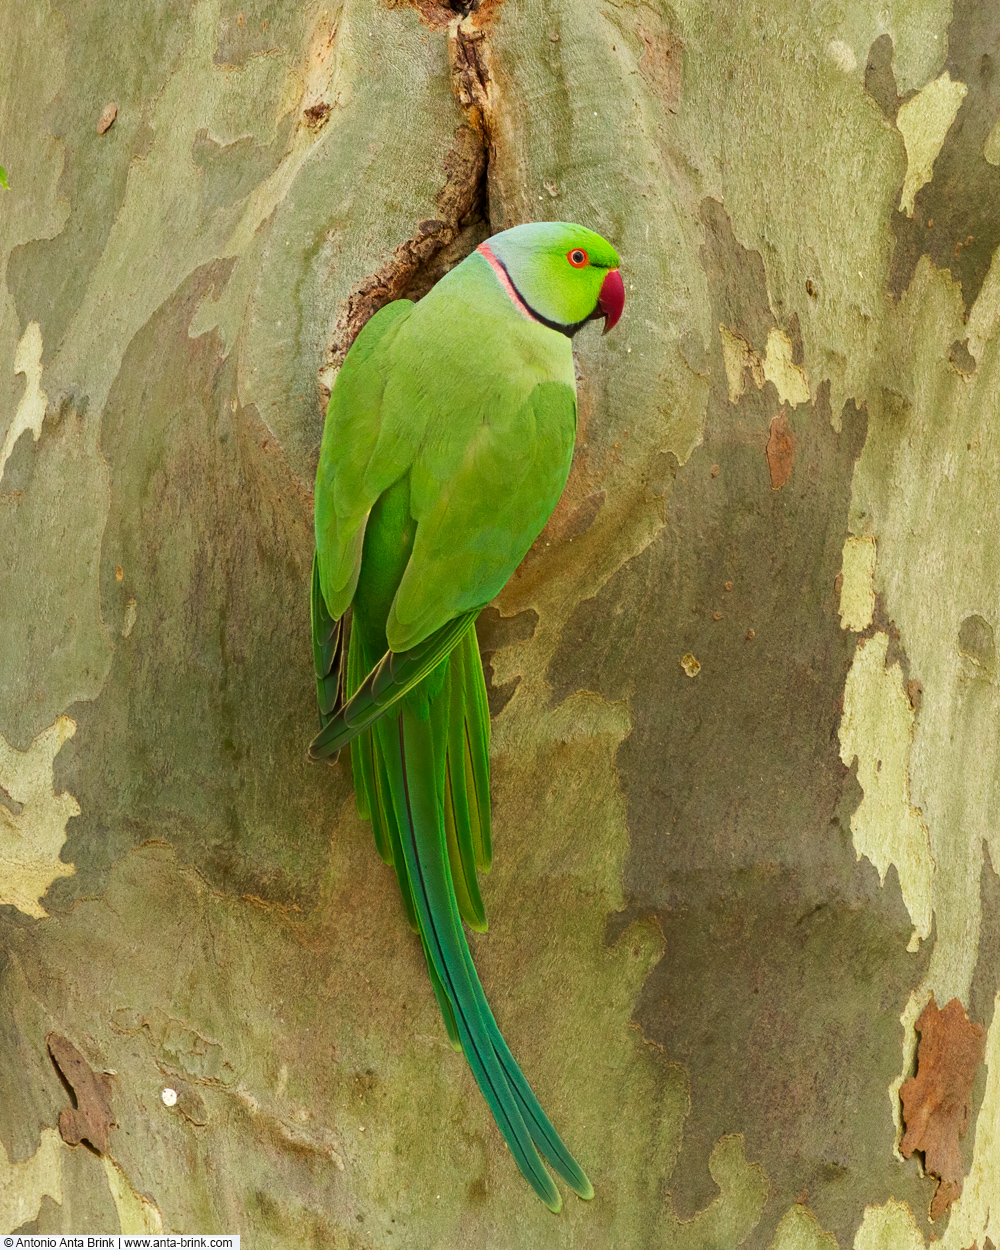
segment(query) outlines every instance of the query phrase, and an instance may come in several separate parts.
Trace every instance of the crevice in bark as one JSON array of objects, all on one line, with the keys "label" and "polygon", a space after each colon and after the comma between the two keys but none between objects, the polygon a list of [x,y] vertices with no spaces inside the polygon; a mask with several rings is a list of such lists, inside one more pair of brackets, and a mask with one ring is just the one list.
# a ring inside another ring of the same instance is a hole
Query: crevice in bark
[{"label": "crevice in bark", "polygon": [[398,298],[421,299],[450,270],[474,250],[490,233],[488,180],[491,149],[489,117],[492,80],[489,71],[484,31],[473,21],[477,15],[487,22],[499,4],[498,0],[451,0],[450,4],[429,0],[410,0],[423,23],[435,31],[448,34],[453,92],[469,119],[455,131],[454,142],[444,161],[445,184],[436,198],[439,216],[418,222],[414,234],[398,245],[380,269],[360,281],[341,305],[319,377],[322,405],[326,406],[335,375],[355,338],[369,318],[385,305]]},{"label": "crevice in bark", "polygon": [[440,277],[472,251],[490,232],[486,212],[486,151],[478,133],[465,124],[456,130],[453,144],[444,161],[445,184],[436,198],[440,216],[418,222],[415,233],[396,247],[384,265],[358,283],[340,307],[332,338],[319,376],[323,405],[327,402],[335,373],[365,322],[387,303],[399,298],[420,299]]},{"label": "crevice in bark", "polygon": [[490,95],[493,82],[489,69],[485,32],[474,20],[474,14],[470,14],[452,22],[449,28],[449,53],[451,65],[453,89],[459,103],[469,114],[471,123],[483,137],[484,143],[489,144]]},{"label": "crevice in bark", "polygon": [[398,0],[394,3],[390,2],[390,7],[411,7],[415,9],[421,21],[431,29],[440,32],[447,30],[456,17],[464,18],[476,13],[486,22],[502,6],[503,0],[433,0]]}]

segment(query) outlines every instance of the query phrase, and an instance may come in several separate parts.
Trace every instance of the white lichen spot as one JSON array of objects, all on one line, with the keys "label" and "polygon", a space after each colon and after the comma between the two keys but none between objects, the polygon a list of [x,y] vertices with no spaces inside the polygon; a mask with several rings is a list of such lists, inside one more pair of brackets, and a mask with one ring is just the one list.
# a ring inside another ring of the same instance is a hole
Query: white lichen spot
[{"label": "white lichen spot", "polygon": [[867,857],[875,867],[883,884],[890,864],[896,865],[903,899],[919,938],[926,939],[931,928],[931,880],[933,868],[928,832],[919,810],[910,804],[908,767],[915,713],[906,692],[898,661],[886,668],[888,635],[881,631],[859,643],[845,684],[843,713],[839,730],[841,759],[849,767],[857,758],[857,777],[865,796],[851,819],[851,832],[858,858]]},{"label": "white lichen spot", "polygon": [[810,393],[807,379],[803,368],[793,363],[791,342],[781,330],[774,328],[769,332],[763,369],[764,378],[774,384],[778,392],[780,401],[795,406],[809,401]]},{"label": "white lichen spot", "polygon": [[165,1106],[172,1107],[176,1105],[178,1101],[178,1096],[176,1090],[170,1087],[165,1087],[161,1092],[161,1099]]},{"label": "white lichen spot", "polygon": [[137,1191],[121,1165],[106,1155],[102,1155],[101,1160],[118,1217],[122,1234],[128,1236],[159,1234],[163,1232],[163,1224],[160,1210],[149,1198]]},{"label": "white lichen spot", "polygon": [[857,66],[857,58],[852,48],[841,39],[832,39],[827,46],[828,53],[836,66],[845,73],[849,73],[855,70]]},{"label": "white lichen spot", "polygon": [[909,1205],[891,1198],[882,1206],[873,1205],[866,1207],[862,1223],[855,1236],[853,1250],[925,1250],[925,1243]]},{"label": "white lichen spot", "polygon": [[876,562],[876,544],[874,538],[848,536],[844,544],[842,558],[840,601],[841,629],[859,632],[867,628],[871,623],[875,604],[874,577]]},{"label": "white lichen spot", "polygon": [[53,791],[53,762],[61,747],[76,732],[76,722],[63,715],[36,737],[26,752],[16,751],[0,734],[0,787],[11,801],[10,807],[0,800],[0,903],[11,904],[27,915],[40,919],[48,915],[38,901],[55,879],[76,873],[74,865],[62,861],[59,856],[66,839],[65,830],[68,819],[79,815],[81,810],[75,798],[66,792],[56,796]]},{"label": "white lichen spot", "polygon": [[964,1183],[962,1194],[950,1210],[947,1230],[939,1245],[942,1250],[963,1250],[976,1244],[982,1247],[989,1244],[1000,1245],[1000,1170],[996,1167],[1000,1147],[1000,994],[995,997],[992,1020],[987,1037],[985,1056],[986,1086],[976,1123],[972,1165]]},{"label": "white lichen spot", "polygon": [[934,162],[941,149],[948,131],[968,90],[964,83],[952,80],[946,70],[941,76],[928,84],[914,97],[899,108],[897,126],[903,139],[907,158],[907,167],[899,206],[908,216],[913,217],[915,195],[931,179]]},{"label": "white lichen spot", "polygon": [[41,375],[42,337],[39,322],[30,322],[16,347],[13,374],[23,374],[25,378],[25,389],[11,423],[8,428],[0,452],[0,479],[2,479],[6,463],[18,439],[25,430],[31,430],[36,443],[40,436],[47,406],[47,395],[41,388]]},{"label": "white lichen spot", "polygon": [[817,1218],[810,1209],[800,1203],[796,1203],[783,1216],[768,1250],[837,1250],[837,1242],[833,1234],[824,1231]]},{"label": "white lichen spot", "polygon": [[38,1215],[43,1197],[48,1196],[61,1206],[63,1201],[61,1185],[62,1143],[58,1132],[53,1127],[41,1130],[38,1150],[30,1157],[12,1164],[2,1142],[0,1142],[0,1230],[8,1233],[35,1219]]},{"label": "white lichen spot", "polygon": [[1000,165],[1000,119],[999,119],[992,128],[984,146],[983,153],[984,159],[989,163],[996,165]]}]

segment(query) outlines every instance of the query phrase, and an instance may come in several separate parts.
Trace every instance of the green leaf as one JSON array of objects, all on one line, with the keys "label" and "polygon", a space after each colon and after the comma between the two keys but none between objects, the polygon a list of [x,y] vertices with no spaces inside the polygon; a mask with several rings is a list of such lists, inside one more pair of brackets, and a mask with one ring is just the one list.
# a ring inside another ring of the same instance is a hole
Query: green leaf
[{"label": "green leaf", "polygon": [[0,186],[4,189],[9,189],[8,186],[6,171],[4,167],[0,166]]}]

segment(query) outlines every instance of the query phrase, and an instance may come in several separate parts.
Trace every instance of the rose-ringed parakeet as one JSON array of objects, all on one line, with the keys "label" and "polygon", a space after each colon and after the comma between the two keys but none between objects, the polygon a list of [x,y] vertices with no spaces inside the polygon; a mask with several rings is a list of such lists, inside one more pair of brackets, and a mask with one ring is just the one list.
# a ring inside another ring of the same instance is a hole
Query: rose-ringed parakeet
[{"label": "rose-ringed parakeet", "polygon": [[[593,1197],[592,1186],[549,1122],[500,1033],[473,965],[462,923],[482,932],[487,926],[477,878],[491,860],[488,747],[490,718],[473,622],[505,584],[551,515],[567,480],[577,427],[572,337],[587,321],[603,317],[607,331],[623,312],[624,288],[615,251],[601,236],[571,223],[533,223],[495,235],[444,277],[421,302],[395,301],[370,318],[346,356],[329,401],[316,482],[312,628],[321,727],[309,755],[332,760],[350,742],[358,807],[373,826],[378,852],[395,870],[410,924],[421,938],[429,974],[452,1044],[462,1051],[522,1172],[545,1203],[558,1212],[561,1197],[540,1155],[582,1199]],[[349,607],[353,617],[345,656],[344,619]]]}]

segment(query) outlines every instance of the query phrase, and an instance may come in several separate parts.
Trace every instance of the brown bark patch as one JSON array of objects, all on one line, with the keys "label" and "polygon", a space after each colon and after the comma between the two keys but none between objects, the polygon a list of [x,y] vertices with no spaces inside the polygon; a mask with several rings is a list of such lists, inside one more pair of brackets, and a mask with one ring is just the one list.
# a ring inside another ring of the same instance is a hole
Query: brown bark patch
[{"label": "brown bark patch", "polygon": [[58,1126],[61,1137],[68,1144],[75,1146],[85,1141],[102,1154],[108,1150],[110,1127],[116,1124],[110,1105],[110,1080],[106,1075],[94,1073],[84,1057],[69,1040],[55,1033],[46,1036],[46,1045],[53,1063],[68,1088],[75,1105],[60,1112]]},{"label": "brown bark patch", "polygon": [[931,1204],[930,1220],[938,1219],[961,1194],[964,1172],[959,1141],[965,1134],[970,1119],[972,1085],[984,1052],[986,1030],[980,1025],[971,1023],[959,999],[952,999],[942,1011],[932,997],[915,1025],[920,1035],[917,1053],[917,1073],[902,1085],[900,1092],[906,1129],[900,1148],[904,1157],[910,1158],[916,1150],[923,1152],[925,1171],[939,1177],[939,1184]]},{"label": "brown bark patch", "polygon": [[[435,0],[410,0],[410,7],[416,10],[419,20],[430,29],[439,33],[445,31],[458,14],[458,10],[445,3],[439,3]],[[409,7],[398,0],[389,0],[387,7],[392,8]]]},{"label": "brown bark patch", "polygon": [[598,490],[587,495],[579,502],[570,500],[571,506],[554,512],[550,521],[535,543],[571,541],[585,533],[593,524],[604,505],[606,500],[605,490]]},{"label": "brown bark patch", "polygon": [[641,25],[637,28],[646,48],[639,61],[640,72],[656,93],[669,112],[676,113],[679,106],[683,44],[680,38],[668,30],[651,34]]},{"label": "brown bark patch", "polygon": [[492,77],[489,70],[484,33],[470,16],[451,28],[449,34],[449,56],[451,64],[452,87],[459,104],[468,111],[470,121],[484,137],[488,136],[487,118],[490,112],[490,92],[492,85]]},{"label": "brown bark patch", "polygon": [[795,434],[788,420],[784,408],[770,422],[766,453],[772,490],[779,490],[787,481],[791,473],[795,455],[796,445]]},{"label": "brown bark patch", "polygon": [[887,119],[895,124],[900,104],[900,99],[892,65],[894,53],[892,37],[886,32],[873,42],[869,51],[865,77],[865,90],[875,101]]},{"label": "brown bark patch", "polygon": [[308,127],[312,130],[317,131],[324,125],[331,111],[331,105],[324,101],[320,101],[303,110],[303,119]]},{"label": "brown bark patch", "polygon": [[498,650],[530,641],[538,624],[538,614],[532,609],[525,610],[512,617],[502,617],[496,608],[489,606],[480,615],[476,623],[476,631],[483,663],[491,718],[497,717],[513,696],[521,679],[518,675],[511,680],[498,686],[494,680],[494,673],[491,661],[494,653]]}]

